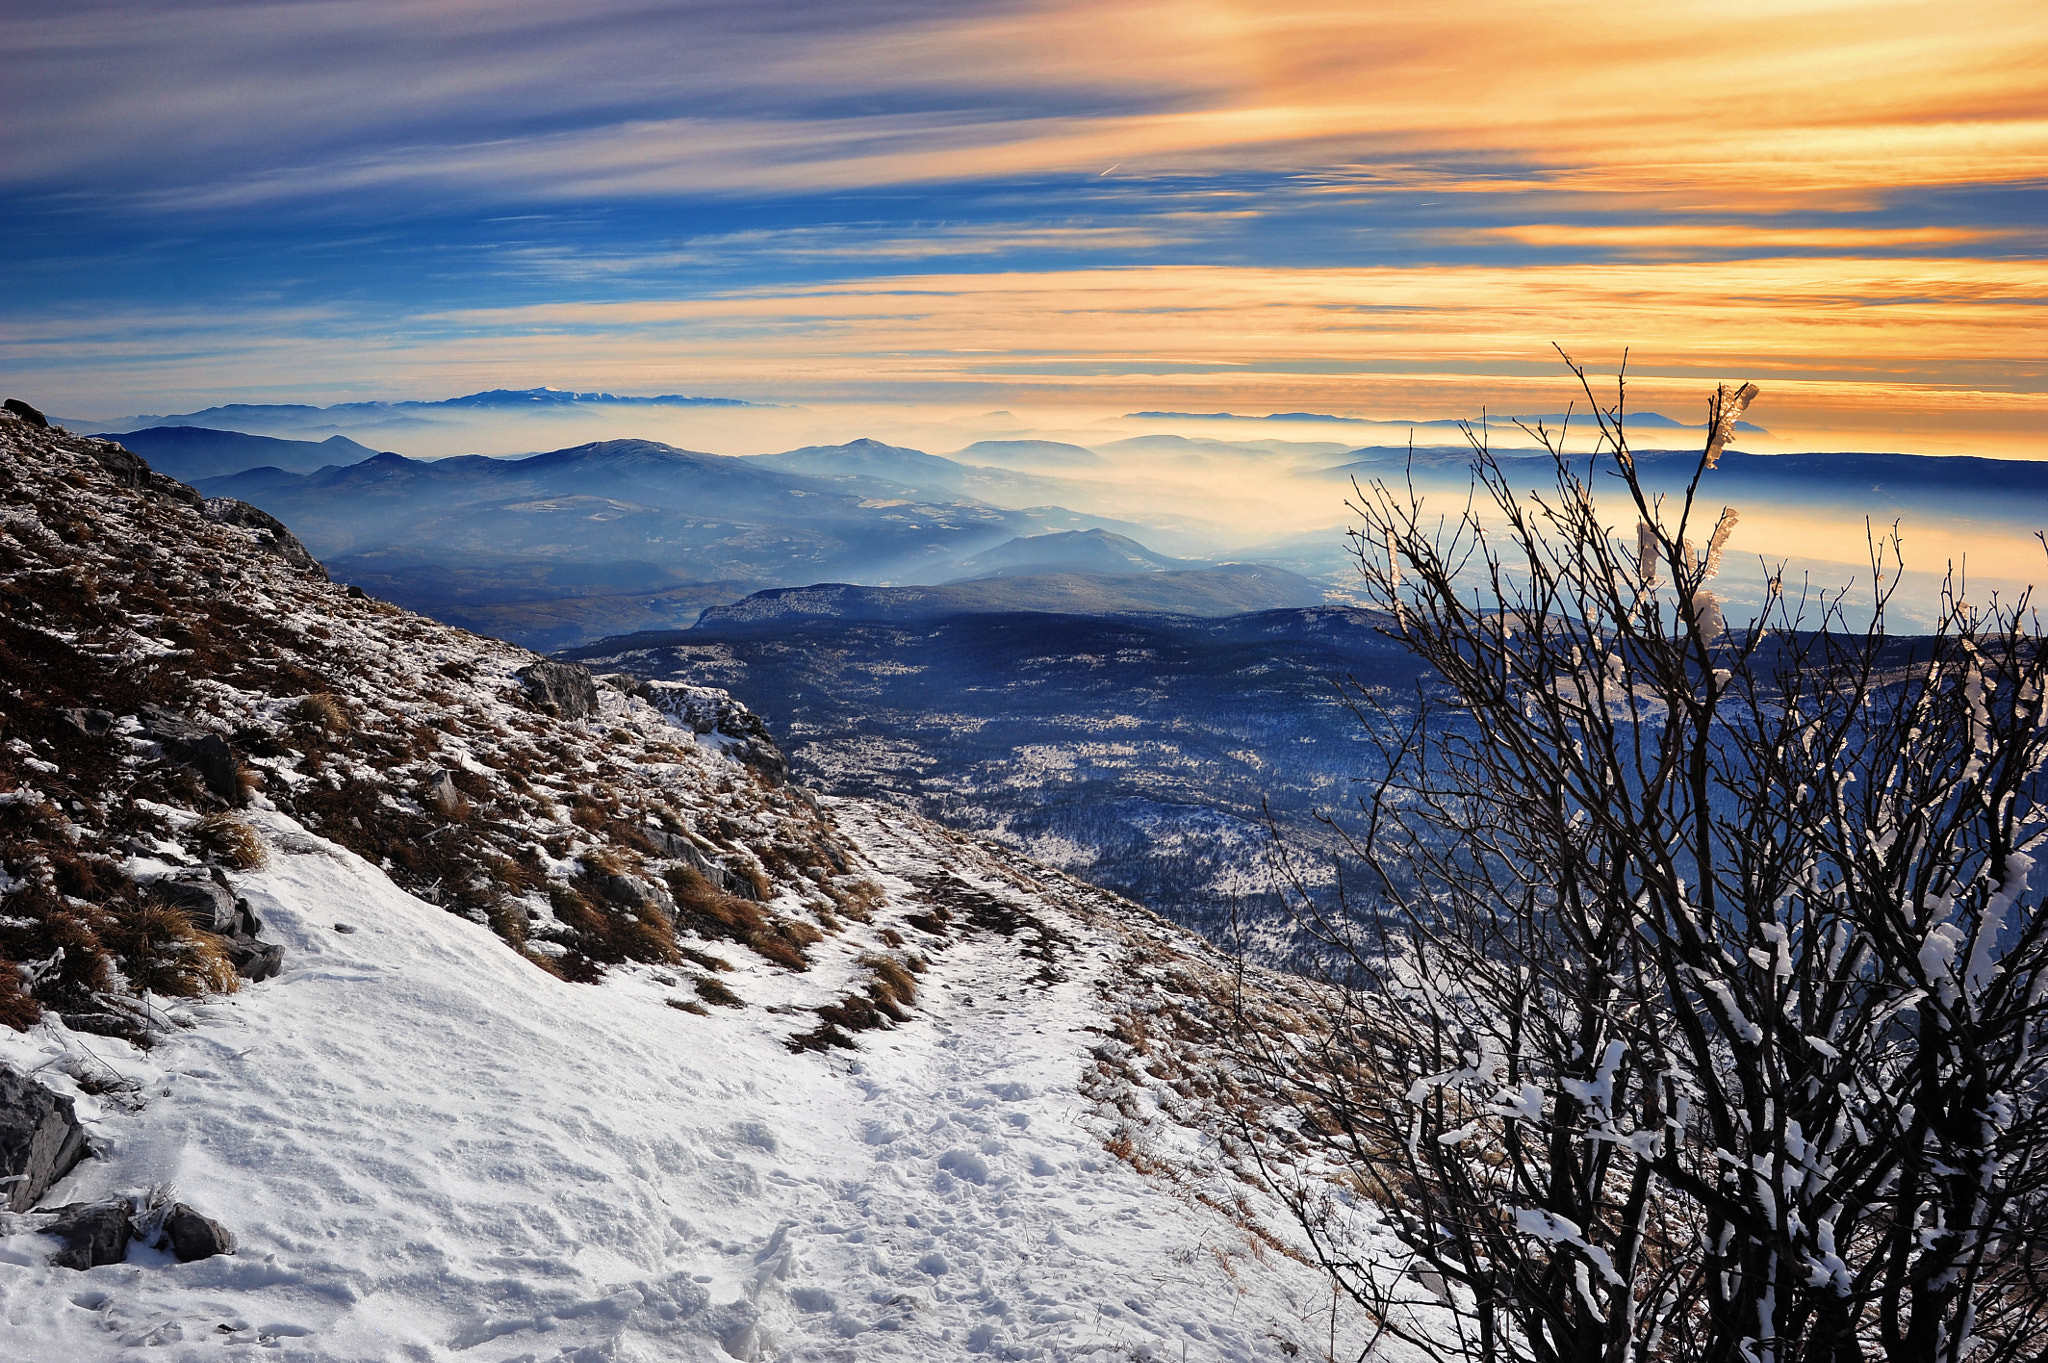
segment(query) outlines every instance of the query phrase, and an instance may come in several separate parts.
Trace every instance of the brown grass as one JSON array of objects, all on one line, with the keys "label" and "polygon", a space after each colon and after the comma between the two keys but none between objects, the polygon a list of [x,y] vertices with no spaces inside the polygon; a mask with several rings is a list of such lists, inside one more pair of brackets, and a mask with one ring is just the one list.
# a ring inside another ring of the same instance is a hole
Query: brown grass
[{"label": "brown grass", "polygon": [[860,963],[868,968],[876,978],[870,992],[876,994],[878,1003],[884,1000],[904,1008],[914,1005],[917,997],[917,984],[905,964],[885,955],[870,953],[860,957]]},{"label": "brown grass", "polygon": [[254,869],[264,864],[267,855],[263,843],[253,827],[245,819],[229,814],[213,814],[200,819],[191,829],[192,838],[210,858],[223,865],[242,870]]},{"label": "brown grass", "polygon": [[19,967],[16,963],[0,957],[0,1025],[23,1032],[41,1020],[42,1006],[24,989]]},{"label": "brown grass", "polygon": [[804,922],[770,917],[757,903],[718,891],[702,874],[691,867],[678,864],[664,874],[677,906],[677,928],[694,932],[705,938],[738,942],[770,962],[794,971],[805,971],[810,964],[802,949],[823,939],[823,931]]},{"label": "brown grass", "polygon": [[501,900],[486,910],[492,930],[516,950],[523,952],[527,940],[528,920],[523,906],[511,900]]},{"label": "brown grass", "polygon": [[735,992],[718,980],[707,976],[697,978],[694,982],[694,990],[700,998],[712,1003],[727,1007],[738,1008],[744,1007],[744,1002]]},{"label": "brown grass", "polygon": [[152,898],[134,904],[115,907],[112,924],[100,932],[101,941],[118,955],[121,971],[136,989],[170,997],[194,997],[207,993],[232,993],[241,983],[218,937],[195,928],[181,911]]}]

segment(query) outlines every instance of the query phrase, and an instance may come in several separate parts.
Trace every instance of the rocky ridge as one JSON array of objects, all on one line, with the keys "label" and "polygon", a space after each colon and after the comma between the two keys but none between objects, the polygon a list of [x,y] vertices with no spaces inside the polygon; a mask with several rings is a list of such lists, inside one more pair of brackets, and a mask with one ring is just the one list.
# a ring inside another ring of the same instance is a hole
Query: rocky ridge
[{"label": "rocky ridge", "polygon": [[663,707],[512,646],[443,626],[333,584],[285,527],[246,503],[201,498],[113,444],[11,420],[0,426],[0,661],[10,682],[0,693],[0,853],[9,868],[0,954],[30,972],[0,971],[0,1016],[21,1026],[51,1007],[72,1027],[143,1036],[151,1023],[141,994],[182,995],[223,986],[236,932],[234,900],[209,888],[250,856],[240,811],[273,808],[379,864],[405,889],[487,925],[543,968],[582,981],[626,961],[663,962],[720,974],[734,948],[800,971],[809,945],[864,915],[871,890],[811,800],[779,786],[782,763],[760,723],[722,693],[694,692],[680,727]]}]

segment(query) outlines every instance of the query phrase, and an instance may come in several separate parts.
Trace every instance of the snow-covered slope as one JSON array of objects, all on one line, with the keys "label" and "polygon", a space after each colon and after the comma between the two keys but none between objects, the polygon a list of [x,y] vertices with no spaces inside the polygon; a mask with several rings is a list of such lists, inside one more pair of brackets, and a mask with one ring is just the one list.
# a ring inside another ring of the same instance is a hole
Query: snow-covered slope
[{"label": "snow-covered slope", "polygon": [[[406,896],[374,867],[274,814],[254,819],[274,853],[265,869],[235,878],[294,962],[280,978],[177,1010],[182,1023],[151,1051],[50,1027],[0,1035],[0,1057],[37,1066],[61,1088],[111,1069],[139,1086],[116,1102],[77,1093],[104,1153],[79,1167],[59,1196],[68,1202],[167,1183],[242,1237],[234,1257],[69,1270],[0,1262],[0,1322],[38,1358],[217,1356],[221,1342],[270,1343],[286,1358],[846,1358],[1053,1357],[1262,1358],[1325,1345],[1331,1301],[1325,1281],[1236,1222],[1105,1152],[1118,1120],[1100,1101],[1096,1045],[1115,1028],[1128,935],[1088,910],[1084,890],[1023,887],[986,852],[914,819],[843,807],[896,900],[943,874],[1039,920],[1010,937],[978,930],[933,953],[914,1020],[849,1051],[789,1053],[787,1015],[720,1009],[705,1018],[670,1009],[675,976],[642,965],[591,986],[564,983],[524,962],[479,927]],[[1042,935],[1050,962],[1019,955]],[[0,1255],[33,1258],[19,1236]],[[779,1006],[826,993],[813,984]]]},{"label": "snow-covered slope", "polygon": [[[346,595],[253,529],[91,443],[6,422],[0,577],[10,672],[0,770],[0,948],[26,966],[0,1032],[0,1060],[74,1099],[96,1149],[43,1203],[143,1195],[161,1183],[238,1235],[237,1253],[181,1264],[136,1244],[126,1261],[80,1272],[48,1265],[33,1217],[0,1221],[0,1352],[11,1358],[632,1359],[1261,1358],[1357,1354],[1368,1334],[1333,1298],[1255,1179],[1248,1136],[1271,1167],[1301,1140],[1233,1091],[1219,1035],[1236,986],[1225,960],[1133,905],[902,812],[783,787],[750,733],[696,730],[623,687],[520,684],[533,655]],[[285,952],[282,974],[222,995],[136,956],[204,953],[208,934],[137,938],[168,878],[218,872]],[[146,703],[216,736],[239,769],[209,785],[193,745],[142,725]]]}]

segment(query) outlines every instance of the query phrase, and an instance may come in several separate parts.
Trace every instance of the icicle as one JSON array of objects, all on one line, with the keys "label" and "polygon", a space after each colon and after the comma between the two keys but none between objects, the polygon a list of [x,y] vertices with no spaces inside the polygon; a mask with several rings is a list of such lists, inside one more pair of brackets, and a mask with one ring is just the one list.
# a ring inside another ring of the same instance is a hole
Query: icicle
[{"label": "icicle", "polygon": [[1638,521],[1638,570],[1639,578],[1644,589],[1654,589],[1657,584],[1659,545],[1656,528],[1646,521]]}]

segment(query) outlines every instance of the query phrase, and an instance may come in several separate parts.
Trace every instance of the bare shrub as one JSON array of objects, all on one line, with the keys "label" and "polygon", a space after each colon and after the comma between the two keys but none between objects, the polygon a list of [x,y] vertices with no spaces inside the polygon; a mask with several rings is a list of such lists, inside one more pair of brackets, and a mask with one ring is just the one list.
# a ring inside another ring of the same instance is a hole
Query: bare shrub
[{"label": "bare shrub", "polygon": [[[1701,496],[1749,390],[1722,390],[1710,405],[1708,438],[1679,493],[1658,498],[1625,438],[1621,405],[1595,409],[1596,458],[1567,457],[1558,433],[1533,430],[1550,451],[1554,489],[1523,496],[1476,434],[1472,502],[1443,516],[1409,486],[1359,489],[1355,546],[1368,593],[1440,682],[1407,700],[1354,696],[1379,752],[1334,898],[1297,878],[1299,911],[1322,948],[1331,1003],[1284,1038],[1247,1024],[1237,1034],[1250,1069],[1340,1164],[1342,1184],[1276,1179],[1338,1285],[1424,1354],[1467,1360],[2003,1360],[2041,1357],[2048,1344],[2048,922],[2030,876],[2048,834],[2048,653],[2026,599],[1969,605],[1952,592],[1932,636],[1888,637],[1884,606],[1897,582],[1896,544],[1872,546],[1879,609],[1869,628],[1851,628],[1837,598],[1806,599],[1769,579],[1761,617],[1732,630],[1710,587],[1736,520]],[[1359,1193],[1407,1255],[1406,1275],[1355,1250]],[[1627,519],[1609,525],[1589,479],[1599,470]]]}]

